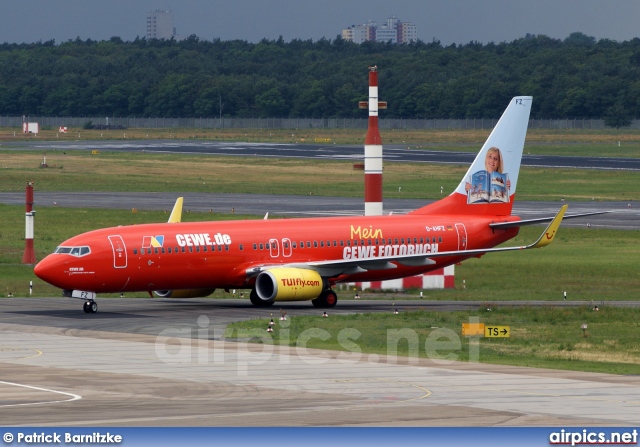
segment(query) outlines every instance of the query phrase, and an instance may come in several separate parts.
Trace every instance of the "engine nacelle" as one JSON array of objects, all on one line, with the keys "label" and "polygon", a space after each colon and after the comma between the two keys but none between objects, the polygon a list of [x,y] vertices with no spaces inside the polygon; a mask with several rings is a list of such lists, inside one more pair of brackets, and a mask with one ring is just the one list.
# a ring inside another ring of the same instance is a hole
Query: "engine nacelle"
[{"label": "engine nacelle", "polygon": [[205,297],[211,295],[216,289],[181,289],[179,290],[160,290],[152,292],[157,296],[161,298],[192,298]]},{"label": "engine nacelle", "polygon": [[281,301],[298,301],[309,300],[317,298],[326,287],[326,282],[318,273],[312,270],[293,268],[283,268],[270,269],[259,274],[256,279],[255,286],[256,293],[260,299],[266,302]]}]

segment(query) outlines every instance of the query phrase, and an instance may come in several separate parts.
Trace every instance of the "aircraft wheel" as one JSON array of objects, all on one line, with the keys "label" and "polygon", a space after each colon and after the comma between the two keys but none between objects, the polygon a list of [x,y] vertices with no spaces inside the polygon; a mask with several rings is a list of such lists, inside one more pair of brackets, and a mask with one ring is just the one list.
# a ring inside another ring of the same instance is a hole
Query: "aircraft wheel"
[{"label": "aircraft wheel", "polygon": [[90,304],[90,309],[91,313],[97,313],[98,309],[98,306],[96,302],[95,301],[91,301]]},{"label": "aircraft wheel", "polygon": [[336,306],[338,300],[337,295],[333,290],[329,289],[322,292],[319,297],[313,300],[312,301],[313,306],[317,308],[332,308]]},{"label": "aircraft wheel", "polygon": [[338,298],[336,293],[332,290],[328,290],[325,297],[326,307],[331,308],[335,307],[338,301]]},{"label": "aircraft wheel", "polygon": [[84,312],[87,313],[91,313],[91,311],[90,302],[88,301],[84,303],[83,308]]},{"label": "aircraft wheel", "polygon": [[265,301],[261,299],[260,299],[255,290],[254,288],[250,293],[250,300],[253,305],[257,307],[267,307],[273,305],[274,301]]}]

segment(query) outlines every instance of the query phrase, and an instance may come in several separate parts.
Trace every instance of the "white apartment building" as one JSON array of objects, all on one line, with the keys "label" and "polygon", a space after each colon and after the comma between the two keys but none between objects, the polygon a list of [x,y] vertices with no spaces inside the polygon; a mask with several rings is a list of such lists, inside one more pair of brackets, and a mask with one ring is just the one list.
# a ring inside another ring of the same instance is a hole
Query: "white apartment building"
[{"label": "white apartment building", "polygon": [[147,18],[146,39],[170,39],[176,35],[173,18],[173,12],[169,10],[155,10],[147,13]]}]

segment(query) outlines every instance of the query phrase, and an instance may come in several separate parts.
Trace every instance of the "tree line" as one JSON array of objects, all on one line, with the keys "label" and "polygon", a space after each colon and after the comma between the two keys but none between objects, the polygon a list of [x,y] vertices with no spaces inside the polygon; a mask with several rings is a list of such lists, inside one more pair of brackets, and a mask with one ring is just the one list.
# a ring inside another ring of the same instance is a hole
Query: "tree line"
[{"label": "tree line", "polygon": [[74,39],[58,44],[54,41],[0,45],[0,115],[86,116],[229,117],[365,117],[367,112],[358,109],[358,101],[367,100],[368,66],[379,66],[380,98],[390,105],[381,115],[391,118],[493,118],[499,116],[510,98],[517,95],[534,95],[532,118],[634,118],[640,116],[640,38],[620,42],[574,33],[562,40],[540,35],[529,35],[511,42],[481,44],[477,42],[444,46],[438,40],[400,45],[371,42],[356,44],[341,39],[299,40],[285,42],[282,38],[251,43],[244,41],[204,41],[193,35],[183,41],[137,39],[128,42],[116,37],[103,41]]}]

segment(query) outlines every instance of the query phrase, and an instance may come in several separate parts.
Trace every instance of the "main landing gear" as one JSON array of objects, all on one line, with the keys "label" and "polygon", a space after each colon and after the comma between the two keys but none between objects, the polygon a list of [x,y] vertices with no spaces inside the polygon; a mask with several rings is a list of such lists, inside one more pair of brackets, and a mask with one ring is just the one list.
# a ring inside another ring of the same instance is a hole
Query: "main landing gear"
[{"label": "main landing gear", "polygon": [[332,289],[327,289],[322,292],[319,297],[313,300],[312,301],[313,306],[317,308],[331,308],[335,307],[338,301],[337,295]]},{"label": "main landing gear", "polygon": [[83,306],[83,309],[85,313],[97,313],[98,309],[98,306],[96,302],[92,300],[88,301],[86,301]]}]

